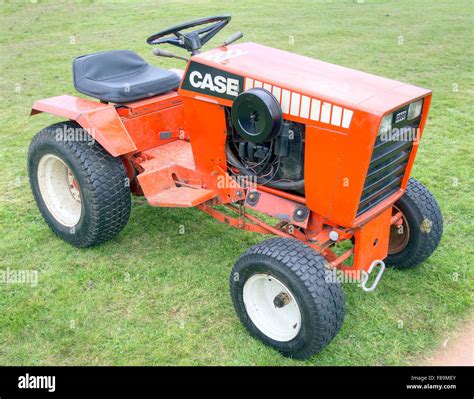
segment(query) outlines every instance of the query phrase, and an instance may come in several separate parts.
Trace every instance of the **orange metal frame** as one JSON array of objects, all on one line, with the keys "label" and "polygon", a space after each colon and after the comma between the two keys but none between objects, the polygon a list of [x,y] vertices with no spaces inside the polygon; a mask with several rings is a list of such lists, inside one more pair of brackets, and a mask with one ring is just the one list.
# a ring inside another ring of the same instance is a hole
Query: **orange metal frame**
[{"label": "orange metal frame", "polygon": [[[191,61],[218,68],[245,77],[245,85],[259,81],[265,87],[278,87],[281,92],[297,93],[298,98],[291,94],[285,118],[306,125],[305,159],[305,197],[262,186],[245,189],[228,175],[225,151],[227,132],[225,109],[233,101],[182,89],[131,103],[112,105],[66,95],[36,101],[31,114],[46,112],[76,121],[112,155],[122,157],[134,194],[145,195],[150,205],[172,207],[196,207],[220,221],[244,230],[299,239],[324,255],[332,266],[344,270],[367,270],[373,260],[386,258],[391,224],[400,223],[400,215],[392,216],[392,205],[404,192],[416,154],[417,144],[412,151],[400,191],[357,218],[356,213],[377,132],[383,116],[419,98],[424,98],[423,112],[417,140],[421,137],[426,121],[431,99],[431,91],[250,43],[216,49],[191,57]],[[304,97],[315,99],[321,104],[330,104],[333,113],[340,109],[347,110],[352,117],[349,128],[309,119],[309,112],[304,114],[301,103],[297,109],[290,103]],[[355,246],[338,258],[331,249],[334,243],[355,237]],[[280,220],[273,226],[255,216],[256,211]],[[251,205],[247,199],[250,194],[259,196],[258,204]],[[307,212],[303,220],[297,219],[294,214],[300,208]],[[338,233],[336,242],[329,237],[330,232]],[[343,263],[353,254],[352,266]],[[344,84],[352,88],[341,94]],[[214,205],[224,205],[226,210],[216,209]],[[292,81],[292,75],[301,77]],[[266,68],[271,61],[272,69]]]}]

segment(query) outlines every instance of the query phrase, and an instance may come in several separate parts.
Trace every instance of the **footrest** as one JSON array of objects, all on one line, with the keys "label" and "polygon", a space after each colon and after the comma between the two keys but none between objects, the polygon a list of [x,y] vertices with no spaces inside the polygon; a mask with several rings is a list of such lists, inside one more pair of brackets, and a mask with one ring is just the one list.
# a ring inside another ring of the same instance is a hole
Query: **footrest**
[{"label": "footrest", "polygon": [[215,191],[201,188],[181,187],[173,187],[160,192],[153,196],[147,198],[149,205],[163,207],[193,207],[203,203],[217,196]]}]

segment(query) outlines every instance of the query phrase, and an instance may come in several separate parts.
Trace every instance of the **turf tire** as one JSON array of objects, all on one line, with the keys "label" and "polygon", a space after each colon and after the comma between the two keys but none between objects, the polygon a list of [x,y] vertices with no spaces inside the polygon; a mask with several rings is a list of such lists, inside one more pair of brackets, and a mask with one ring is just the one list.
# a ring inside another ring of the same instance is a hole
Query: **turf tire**
[{"label": "turf tire", "polygon": [[426,260],[435,250],[440,242],[443,230],[443,218],[439,206],[434,197],[426,188],[423,184],[413,178],[409,178],[405,194],[394,204],[403,214],[409,227],[410,235],[409,239],[405,247],[398,253],[391,254],[386,258],[385,263],[389,266],[399,269],[408,269],[416,267]]},{"label": "turf tire", "polygon": [[[328,271],[325,267],[327,261],[324,257],[296,239],[278,237],[264,241],[252,247],[239,258],[230,274],[230,288],[232,300],[236,311],[242,323],[252,335],[280,352],[285,356],[297,359],[306,359],[319,352],[330,343],[342,326],[345,309],[345,302],[342,288],[338,282],[328,282]],[[291,291],[300,309],[301,317],[301,325],[299,333],[291,341],[283,342],[272,339],[259,330],[248,315],[243,297],[243,288],[247,280],[256,273],[262,273],[274,276],[286,285]]]},{"label": "turf tire", "polygon": [[[57,140],[58,129],[65,129],[69,128],[82,129],[77,123],[69,121],[54,124],[37,133],[31,142],[28,153],[28,169],[31,189],[39,209],[45,221],[57,236],[76,247],[90,247],[111,239],[121,231],[128,221],[131,209],[130,191],[126,172],[120,157],[114,159],[97,141],[77,140]],[[73,172],[78,184],[81,197],[81,218],[73,228],[61,224],[49,210],[42,196],[38,182],[38,165],[41,158],[47,154],[51,154],[60,158],[69,168]]]}]

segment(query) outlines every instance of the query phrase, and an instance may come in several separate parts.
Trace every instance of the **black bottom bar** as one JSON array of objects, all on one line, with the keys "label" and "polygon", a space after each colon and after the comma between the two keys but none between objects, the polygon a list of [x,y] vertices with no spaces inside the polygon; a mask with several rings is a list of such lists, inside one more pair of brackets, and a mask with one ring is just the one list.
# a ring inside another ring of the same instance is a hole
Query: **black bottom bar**
[{"label": "black bottom bar", "polygon": [[[27,397],[66,397],[92,394],[102,392],[142,397],[136,393],[149,391],[164,395],[166,391],[162,391],[163,385],[175,385],[180,392],[187,387],[197,387],[210,384],[214,385],[229,384],[234,386],[236,391],[246,392],[244,385],[253,384],[262,389],[280,392],[284,385],[309,386],[315,394],[329,391],[333,393],[353,393],[366,397],[379,397],[385,393],[392,395],[408,396],[451,397],[472,397],[474,392],[472,380],[473,369],[465,367],[295,367],[257,367],[253,368],[239,367],[220,368],[216,367],[201,368],[185,367],[58,367],[1,367],[0,372],[0,398]],[[45,377],[39,381],[31,377]]]}]

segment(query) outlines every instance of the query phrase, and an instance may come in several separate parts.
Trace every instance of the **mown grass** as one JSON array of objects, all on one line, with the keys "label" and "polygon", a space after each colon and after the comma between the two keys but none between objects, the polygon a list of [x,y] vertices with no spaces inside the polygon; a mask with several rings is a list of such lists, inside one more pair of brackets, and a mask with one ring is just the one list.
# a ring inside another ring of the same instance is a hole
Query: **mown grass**
[{"label": "mown grass", "polygon": [[[108,2],[1,2],[0,25],[0,111],[0,268],[5,269],[36,269],[40,277],[38,287],[0,283],[0,364],[13,365],[295,365],[384,365],[416,364],[418,357],[433,349],[472,308],[473,216],[473,98],[472,1],[425,1],[317,1],[192,1]],[[77,250],[56,238],[40,217],[27,184],[26,159],[27,146],[34,133],[57,119],[46,115],[28,118],[34,99],[74,92],[71,80],[71,60],[76,56],[101,50],[127,48],[164,67],[179,66],[179,61],[153,59],[144,38],[158,30],[185,20],[228,11],[234,16],[230,27],[213,42],[240,29],[248,40],[433,89],[434,95],[431,112],[413,174],[431,189],[439,201],[445,220],[445,233],[437,252],[418,269],[410,271],[387,271],[377,291],[368,295],[353,285],[346,285],[347,315],[341,332],[324,352],[303,363],[289,360],[250,337],[240,324],[233,310],[228,291],[228,273],[241,252],[265,237],[229,229],[196,210],[154,209],[135,199],[130,223],[116,239],[93,249]]]}]

